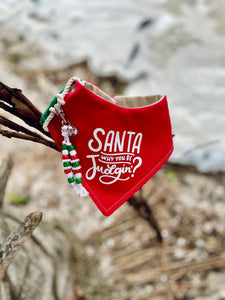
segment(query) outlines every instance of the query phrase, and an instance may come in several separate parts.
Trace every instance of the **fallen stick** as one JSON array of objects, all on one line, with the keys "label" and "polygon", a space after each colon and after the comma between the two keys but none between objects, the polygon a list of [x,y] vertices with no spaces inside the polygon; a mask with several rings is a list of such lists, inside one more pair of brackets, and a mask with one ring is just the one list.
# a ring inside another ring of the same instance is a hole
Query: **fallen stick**
[{"label": "fallen stick", "polygon": [[16,229],[16,230],[11,233],[6,240],[3,241],[0,245],[0,278],[1,280],[4,276],[6,270],[13,260],[17,253],[21,248],[26,240],[27,240],[38,225],[40,222],[42,217],[42,213],[38,211],[30,214],[25,218],[24,222],[21,223]]}]

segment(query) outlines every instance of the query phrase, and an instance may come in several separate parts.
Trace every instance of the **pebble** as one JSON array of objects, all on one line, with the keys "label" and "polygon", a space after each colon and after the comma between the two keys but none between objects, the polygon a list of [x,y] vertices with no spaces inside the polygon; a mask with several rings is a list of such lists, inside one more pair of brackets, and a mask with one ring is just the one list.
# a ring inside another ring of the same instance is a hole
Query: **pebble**
[{"label": "pebble", "polygon": [[182,237],[180,237],[176,240],[178,241],[176,242],[179,247],[184,247],[187,243],[187,242],[186,238]]},{"label": "pebble", "polygon": [[161,275],[160,280],[163,284],[164,283],[168,281],[168,276],[166,274],[162,274],[164,275]]},{"label": "pebble", "polygon": [[204,240],[199,238],[199,239],[196,240],[195,244],[197,248],[202,248],[204,244]]},{"label": "pebble", "polygon": [[168,238],[169,236],[169,231],[167,229],[163,229],[161,232],[162,237],[164,238]]},{"label": "pebble", "polygon": [[205,222],[202,227],[202,228],[205,233],[210,234],[213,232],[213,226],[211,222],[209,221],[207,222]]},{"label": "pebble", "polygon": [[173,228],[175,228],[179,226],[181,219],[181,217],[180,216],[176,216],[170,220],[170,223]]},{"label": "pebble", "polygon": [[153,290],[153,286],[151,284],[147,284],[145,288],[146,293],[151,293]]},{"label": "pebble", "polygon": [[177,258],[179,260],[184,258],[186,253],[182,248],[176,248],[174,252],[174,256],[176,260]]},{"label": "pebble", "polygon": [[106,245],[109,247],[113,247],[115,244],[115,240],[112,238],[108,238],[106,242]]}]

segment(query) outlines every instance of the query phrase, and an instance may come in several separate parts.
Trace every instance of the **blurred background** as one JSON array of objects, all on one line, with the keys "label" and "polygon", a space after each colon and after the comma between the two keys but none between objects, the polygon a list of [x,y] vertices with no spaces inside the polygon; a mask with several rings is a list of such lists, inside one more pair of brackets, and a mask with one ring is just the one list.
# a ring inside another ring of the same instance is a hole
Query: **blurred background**
[{"label": "blurred background", "polygon": [[[163,247],[158,244],[154,231],[125,203],[113,216],[106,218],[100,215],[91,200],[82,200],[75,197],[64,182],[64,176],[58,154],[44,146],[0,137],[0,158],[11,152],[15,162],[13,171],[7,188],[8,202],[16,194],[27,199],[24,204],[13,208],[14,202],[9,206],[21,215],[35,208],[43,210],[45,221],[59,218],[70,224],[73,232],[84,242],[86,254],[91,257],[97,257],[100,271],[108,288],[107,297],[117,299],[225,299],[225,261],[224,257],[225,237],[225,100],[225,2],[221,0],[138,0],[111,1],[97,0],[75,1],[69,0],[21,0],[9,0],[0,2],[0,81],[10,86],[22,89],[24,94],[43,112],[51,100],[70,77],[74,75],[94,82],[111,95],[122,94],[132,96],[158,94],[167,94],[173,130],[175,149],[169,163],[158,172],[142,190],[159,223],[164,241]],[[86,292],[86,299],[107,299],[106,295],[98,296],[82,287]],[[214,262],[221,258],[219,265]],[[97,282],[94,291],[98,292]]]}]

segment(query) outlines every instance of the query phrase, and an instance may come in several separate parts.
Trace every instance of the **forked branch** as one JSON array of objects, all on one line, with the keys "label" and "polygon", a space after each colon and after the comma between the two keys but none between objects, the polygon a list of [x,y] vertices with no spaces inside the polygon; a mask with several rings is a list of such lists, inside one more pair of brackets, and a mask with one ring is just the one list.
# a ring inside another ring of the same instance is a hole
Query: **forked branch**
[{"label": "forked branch", "polygon": [[0,109],[1,109],[18,118],[28,125],[34,128],[41,133],[41,135],[23,126],[19,125],[12,121],[0,115],[0,124],[14,131],[11,131],[0,129],[0,134],[6,137],[11,138],[16,138],[28,140],[39,143],[43,144],[53,149],[57,150],[55,143],[51,140],[44,138],[43,134],[48,137],[51,137],[48,133],[44,131],[40,124],[41,113],[32,103],[28,98],[24,96],[20,89],[11,88],[4,84],[0,82]]}]

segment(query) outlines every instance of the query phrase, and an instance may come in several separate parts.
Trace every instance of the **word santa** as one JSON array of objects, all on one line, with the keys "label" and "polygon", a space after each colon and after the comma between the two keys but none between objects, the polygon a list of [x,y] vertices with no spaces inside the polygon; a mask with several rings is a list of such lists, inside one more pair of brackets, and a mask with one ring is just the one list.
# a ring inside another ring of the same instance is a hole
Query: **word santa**
[{"label": "word santa", "polygon": [[96,128],[93,132],[93,139],[90,139],[88,143],[89,149],[94,152],[98,152],[102,150],[109,153],[114,152],[114,153],[119,152],[136,153],[140,153],[141,142],[142,140],[143,135],[142,133],[138,133],[131,131],[123,131],[123,132],[111,130],[106,133],[104,129],[102,128]]}]

